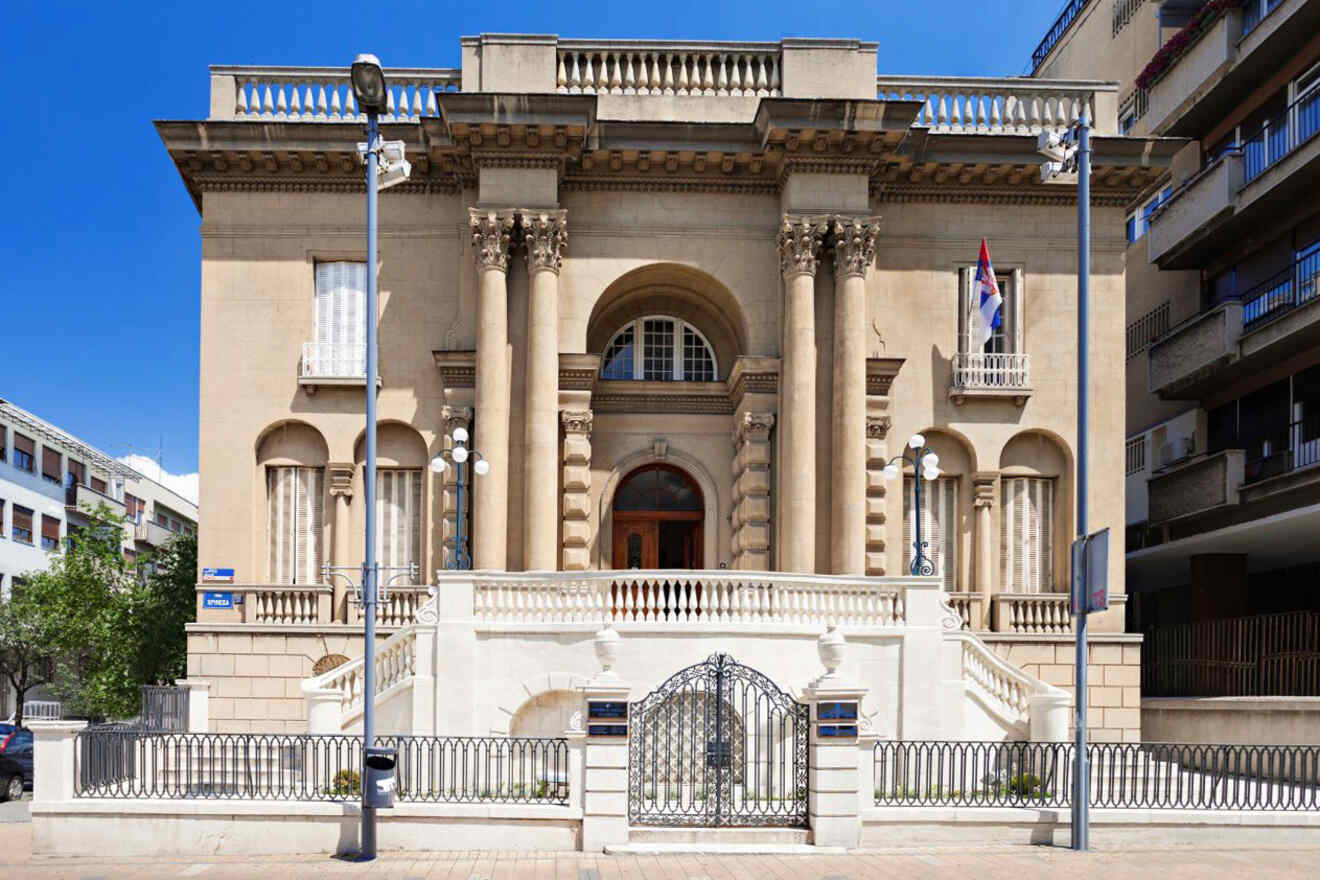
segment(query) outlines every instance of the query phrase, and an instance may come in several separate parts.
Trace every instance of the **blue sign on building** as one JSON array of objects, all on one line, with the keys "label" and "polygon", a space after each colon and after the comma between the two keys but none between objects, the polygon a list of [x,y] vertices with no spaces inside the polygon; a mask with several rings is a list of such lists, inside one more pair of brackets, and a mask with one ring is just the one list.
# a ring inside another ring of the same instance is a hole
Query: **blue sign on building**
[{"label": "blue sign on building", "polygon": [[233,593],[229,592],[204,592],[203,597],[203,608],[231,608],[234,606]]},{"label": "blue sign on building", "polygon": [[202,578],[203,582],[225,582],[232,583],[234,580],[234,569],[230,568],[203,568],[202,573]]}]

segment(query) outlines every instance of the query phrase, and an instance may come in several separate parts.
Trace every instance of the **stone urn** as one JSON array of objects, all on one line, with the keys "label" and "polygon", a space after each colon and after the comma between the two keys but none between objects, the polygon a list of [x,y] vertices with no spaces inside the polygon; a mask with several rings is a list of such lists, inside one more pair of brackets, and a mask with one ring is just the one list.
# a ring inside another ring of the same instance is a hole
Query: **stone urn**
[{"label": "stone urn", "polygon": [[603,675],[610,676],[615,675],[614,668],[618,658],[620,635],[608,625],[596,633],[594,640],[594,649]]},{"label": "stone urn", "polygon": [[817,645],[819,658],[826,671],[824,678],[833,678],[843,661],[847,641],[835,625],[828,625],[825,632],[818,638]]}]

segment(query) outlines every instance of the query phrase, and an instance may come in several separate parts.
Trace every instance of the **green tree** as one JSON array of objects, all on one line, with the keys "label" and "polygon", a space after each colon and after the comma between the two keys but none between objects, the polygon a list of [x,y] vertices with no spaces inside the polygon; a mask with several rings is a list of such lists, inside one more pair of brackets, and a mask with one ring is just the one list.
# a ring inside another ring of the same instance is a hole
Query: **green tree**
[{"label": "green tree", "polygon": [[195,534],[181,533],[146,559],[144,567],[147,573],[144,581],[134,589],[130,606],[130,620],[125,623],[135,631],[136,656],[133,661],[132,676],[140,684],[172,684],[175,680],[186,676],[187,646],[185,624],[195,620],[196,601],[197,545]]},{"label": "green tree", "polygon": [[24,723],[23,704],[29,691],[49,682],[52,676],[54,656],[51,647],[52,634],[44,628],[51,622],[46,616],[35,612],[21,585],[16,585],[8,600],[0,602],[0,672],[12,687],[16,696],[15,721],[20,727]]}]

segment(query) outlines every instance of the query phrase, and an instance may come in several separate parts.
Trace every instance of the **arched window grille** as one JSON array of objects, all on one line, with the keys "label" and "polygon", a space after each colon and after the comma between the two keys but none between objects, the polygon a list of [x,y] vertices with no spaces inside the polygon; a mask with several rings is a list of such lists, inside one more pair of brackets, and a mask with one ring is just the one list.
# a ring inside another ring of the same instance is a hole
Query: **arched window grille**
[{"label": "arched window grille", "polygon": [[602,361],[601,378],[618,380],[675,381],[715,381],[719,373],[712,348],[703,335],[691,325],[675,318],[660,316],[646,316],[630,322],[616,332],[605,349]]}]

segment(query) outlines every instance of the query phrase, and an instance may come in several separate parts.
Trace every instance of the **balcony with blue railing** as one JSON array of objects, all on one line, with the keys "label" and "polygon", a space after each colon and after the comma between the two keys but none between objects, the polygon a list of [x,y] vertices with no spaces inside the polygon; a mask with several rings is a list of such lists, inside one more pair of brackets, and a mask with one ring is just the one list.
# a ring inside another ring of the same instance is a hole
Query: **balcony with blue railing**
[{"label": "balcony with blue railing", "polygon": [[1320,249],[1313,249],[1296,259],[1292,265],[1244,293],[1241,297],[1243,304],[1243,333],[1249,333],[1260,328],[1302,305],[1312,302],[1320,291]]},{"label": "balcony with blue railing", "polygon": [[1243,146],[1245,163],[1244,174],[1244,185],[1250,183],[1287,156],[1308,144],[1320,131],[1320,86],[1316,86],[1298,98],[1281,113],[1266,120],[1255,132],[1244,138]]}]

